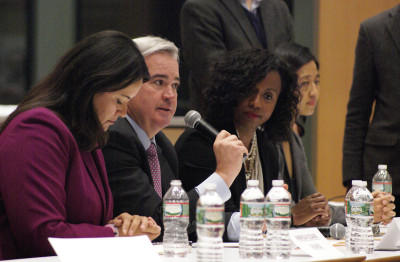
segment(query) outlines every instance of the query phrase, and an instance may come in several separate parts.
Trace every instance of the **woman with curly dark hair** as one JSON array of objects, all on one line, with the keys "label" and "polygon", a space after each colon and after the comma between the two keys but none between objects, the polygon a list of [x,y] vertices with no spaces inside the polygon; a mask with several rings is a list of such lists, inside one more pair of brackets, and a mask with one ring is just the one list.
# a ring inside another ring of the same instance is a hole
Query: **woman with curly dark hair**
[{"label": "woman with curly dark hair", "polygon": [[[245,189],[247,180],[252,179],[258,180],[260,189],[266,194],[270,188],[273,180],[278,178],[278,154],[274,143],[287,139],[293,122],[297,115],[297,105],[299,98],[294,75],[290,73],[286,65],[267,50],[257,49],[243,49],[228,53],[219,60],[213,67],[210,73],[209,84],[203,92],[203,107],[205,119],[219,130],[223,129],[238,136],[249,152],[242,169],[229,189],[227,201],[225,204],[227,232],[224,239],[237,240],[239,233],[239,218],[240,196]],[[206,180],[210,173],[215,170],[216,162],[213,152],[212,142],[195,130],[189,129],[184,132],[175,145],[180,165],[179,170],[180,178],[185,189],[189,190]],[[217,192],[221,195],[227,195],[223,192]]]}]

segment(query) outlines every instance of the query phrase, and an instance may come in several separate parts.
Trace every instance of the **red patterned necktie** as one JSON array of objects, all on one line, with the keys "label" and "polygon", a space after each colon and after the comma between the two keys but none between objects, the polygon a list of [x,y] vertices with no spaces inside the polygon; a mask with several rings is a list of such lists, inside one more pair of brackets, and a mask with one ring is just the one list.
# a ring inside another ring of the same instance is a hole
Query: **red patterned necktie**
[{"label": "red patterned necktie", "polygon": [[154,188],[158,195],[162,198],[161,178],[161,173],[157,152],[156,147],[154,143],[151,143],[150,147],[147,150],[147,154],[149,163],[154,185]]}]

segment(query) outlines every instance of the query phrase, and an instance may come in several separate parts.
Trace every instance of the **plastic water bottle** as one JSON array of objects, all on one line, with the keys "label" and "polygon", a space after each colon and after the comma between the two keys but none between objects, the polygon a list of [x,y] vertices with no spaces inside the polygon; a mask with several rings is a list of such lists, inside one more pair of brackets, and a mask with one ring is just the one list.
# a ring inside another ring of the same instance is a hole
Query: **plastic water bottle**
[{"label": "plastic water bottle", "polygon": [[352,227],[350,234],[350,246],[352,254],[372,254],[374,247],[374,242],[372,229],[373,219],[373,197],[369,190],[365,187],[367,186],[367,181],[361,181],[359,187],[356,187],[351,196],[348,205],[350,209],[351,214],[350,215],[351,219],[354,219]]},{"label": "plastic water bottle", "polygon": [[392,194],[392,179],[390,175],[387,170],[387,165],[378,165],[378,170],[376,174],[374,176],[372,182],[372,191],[381,191],[387,193]]},{"label": "plastic water bottle", "polygon": [[210,183],[205,185],[206,192],[198,200],[196,212],[196,230],[198,239],[197,254],[197,261],[202,262],[218,262],[223,260],[223,245],[222,238],[224,231],[224,218],[225,214],[224,203],[216,191],[216,184]]},{"label": "plastic water bottle", "polygon": [[240,258],[257,258],[259,259],[263,257],[264,249],[264,241],[262,231],[265,219],[264,212],[264,196],[258,186],[260,182],[257,180],[248,180],[248,186],[241,196],[240,211],[240,226],[239,249]]},{"label": "plastic water bottle", "polygon": [[352,180],[352,186],[350,190],[347,193],[345,197],[346,206],[345,209],[345,216],[347,225],[345,239],[346,248],[346,252],[351,253],[350,242],[350,237],[352,226],[354,222],[354,217],[351,217],[351,209],[350,200],[353,193],[356,188],[360,186],[361,180]]},{"label": "plastic water bottle", "polygon": [[164,256],[169,257],[175,257],[173,256],[183,257],[187,255],[188,249],[188,240],[187,229],[189,222],[189,200],[187,194],[181,186],[181,180],[171,180],[171,186],[165,195],[163,201],[163,217],[164,231],[163,242]]},{"label": "plastic water bottle", "polygon": [[266,255],[268,259],[287,259],[290,257],[291,247],[291,241],[289,235],[289,230],[291,223],[291,196],[283,187],[283,180],[273,180],[272,183],[273,186],[265,198],[265,206],[267,230],[266,245]]}]

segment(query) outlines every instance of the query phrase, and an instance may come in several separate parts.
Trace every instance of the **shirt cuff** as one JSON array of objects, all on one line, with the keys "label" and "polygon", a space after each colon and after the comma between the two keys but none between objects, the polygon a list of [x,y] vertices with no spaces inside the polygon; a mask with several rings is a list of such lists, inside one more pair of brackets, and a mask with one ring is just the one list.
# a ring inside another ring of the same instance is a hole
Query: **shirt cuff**
[{"label": "shirt cuff", "polygon": [[240,231],[240,212],[234,212],[231,216],[227,229],[227,232],[228,238],[230,241],[237,242],[239,241]]},{"label": "shirt cuff", "polygon": [[205,193],[205,184],[209,183],[213,183],[216,184],[216,191],[224,202],[225,202],[231,198],[231,193],[229,188],[225,182],[218,174],[214,172],[211,176],[208,177],[208,178],[195,188],[200,197],[202,195]]}]

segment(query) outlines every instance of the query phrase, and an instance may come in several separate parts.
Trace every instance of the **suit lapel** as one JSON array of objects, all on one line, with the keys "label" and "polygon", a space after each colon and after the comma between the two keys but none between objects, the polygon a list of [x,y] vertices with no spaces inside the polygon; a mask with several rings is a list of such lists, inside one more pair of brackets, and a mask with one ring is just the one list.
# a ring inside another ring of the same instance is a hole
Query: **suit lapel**
[{"label": "suit lapel", "polygon": [[101,174],[102,171],[104,172],[104,170],[101,170],[102,168],[97,166],[95,162],[94,157],[98,157],[96,152],[95,151],[92,156],[92,152],[87,152],[81,151],[80,153],[83,161],[88,172],[97,189],[102,201],[103,207],[103,223],[105,218],[107,209],[106,206],[106,198],[104,190],[103,182],[101,176],[105,176],[105,173]]},{"label": "suit lapel", "polygon": [[293,174],[295,178],[297,190],[297,199],[299,200],[301,199],[302,189],[302,177],[299,175],[302,174],[301,169],[299,165],[299,158],[298,156],[303,152],[298,152],[299,147],[297,145],[301,142],[297,140],[301,138],[297,137],[292,131],[290,136],[289,141],[291,145],[291,151],[293,167]]},{"label": "suit lapel", "polygon": [[246,37],[253,47],[262,48],[260,41],[259,41],[254,29],[252,25],[238,0],[220,0],[221,2],[228,10],[236,20],[242,29],[243,32]]},{"label": "suit lapel", "polygon": [[270,4],[268,0],[264,0],[260,3],[260,7],[259,9],[261,13],[261,17],[265,34],[267,43],[267,49],[268,49],[273,46],[273,37],[275,34],[274,28],[273,24],[277,22],[272,19],[277,16],[275,16],[270,12],[273,12],[272,8],[268,7],[263,7]]},{"label": "suit lapel", "polygon": [[[102,189],[104,189],[104,195],[102,193],[102,197],[104,196],[104,210],[105,210],[104,214],[105,216],[103,221],[107,223],[109,218],[112,218],[113,213],[113,207],[112,205],[110,209],[109,206],[113,204],[111,191],[109,188],[108,178],[107,176],[104,159],[103,155],[101,151],[102,150],[97,150],[93,152],[92,153],[94,162],[96,166],[96,168],[99,172],[101,183]],[[109,215],[108,213],[109,210]]]},{"label": "suit lapel", "polygon": [[[147,153],[135,130],[126,118],[125,117],[121,123],[121,132],[123,132],[126,136],[132,138],[130,139],[134,140],[140,155],[143,159],[142,163],[142,167],[148,178],[152,186],[154,186],[153,178],[152,178],[150,169],[150,165],[148,161]],[[157,154],[158,152],[158,147],[157,149]]]},{"label": "suit lapel", "polygon": [[389,13],[389,19],[387,23],[387,27],[393,40],[399,51],[400,51],[400,5],[398,5],[397,8],[392,9],[392,12]]}]

